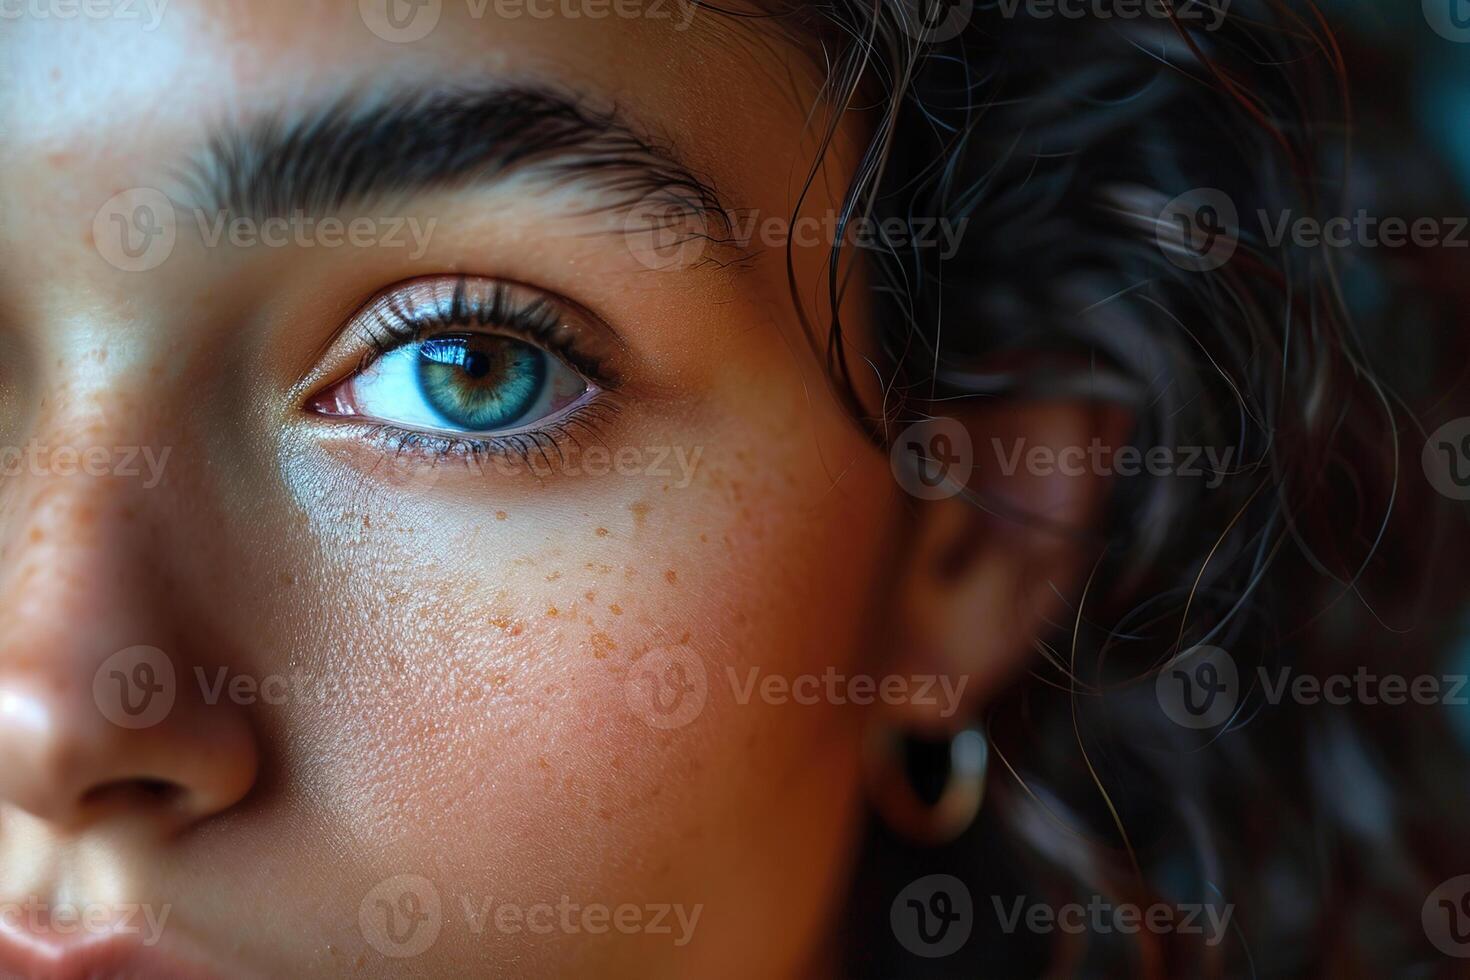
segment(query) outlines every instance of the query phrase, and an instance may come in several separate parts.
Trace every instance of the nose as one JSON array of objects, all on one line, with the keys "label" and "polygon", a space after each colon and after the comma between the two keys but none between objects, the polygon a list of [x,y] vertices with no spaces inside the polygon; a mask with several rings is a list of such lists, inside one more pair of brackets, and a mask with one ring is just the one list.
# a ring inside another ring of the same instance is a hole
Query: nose
[{"label": "nose", "polygon": [[174,592],[163,513],[170,505],[145,495],[167,493],[162,486],[147,488],[116,474],[57,473],[35,466],[0,483],[0,745],[5,747],[0,769],[0,809],[16,807],[69,834],[101,821],[129,818],[170,833],[230,808],[251,790],[258,765],[258,746],[243,707],[220,700],[210,705],[190,676],[201,633],[190,626],[188,604]]}]

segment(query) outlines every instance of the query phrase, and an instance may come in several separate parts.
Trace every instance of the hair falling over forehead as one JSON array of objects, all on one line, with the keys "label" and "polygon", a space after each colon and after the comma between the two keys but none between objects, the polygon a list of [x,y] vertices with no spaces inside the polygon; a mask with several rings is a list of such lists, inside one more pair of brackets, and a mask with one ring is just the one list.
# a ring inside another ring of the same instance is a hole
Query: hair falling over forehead
[{"label": "hair falling over forehead", "polygon": [[[955,399],[1064,392],[1121,404],[1134,414],[1135,444],[1224,446],[1233,465],[1218,481],[1120,480],[1095,545],[1096,568],[1032,675],[992,703],[983,719],[997,758],[981,826],[944,855],[980,895],[1109,896],[1113,902],[1229,902],[1236,927],[1215,945],[1182,934],[1075,937],[1060,932],[1040,948],[998,934],[987,968],[1059,963],[1089,975],[1387,975],[1420,937],[1419,908],[1443,868],[1465,866],[1462,844],[1434,827],[1433,812],[1458,812],[1460,790],[1431,774],[1462,771],[1442,718],[1373,711],[1268,711],[1248,692],[1219,736],[1208,742],[1139,708],[1158,674],[1201,643],[1230,648],[1243,675],[1280,668],[1352,673],[1348,658],[1408,673],[1432,671],[1447,636],[1411,625],[1453,622],[1456,576],[1441,573],[1463,548],[1465,527],[1414,473],[1424,426],[1466,360],[1453,322],[1459,288],[1411,255],[1376,253],[1349,270],[1325,253],[1275,246],[1248,233],[1255,213],[1352,214],[1355,195],[1400,193],[1401,148],[1400,119],[1349,99],[1342,43],[1309,1],[1251,0],[1220,6],[1212,26],[1180,15],[1096,24],[1020,17],[979,2],[957,37],[922,40],[912,2],[764,4],[770,24],[802,41],[828,73],[817,124],[830,144],[840,118],[859,116],[871,135],[845,200],[843,219],[924,215],[979,228],[955,255],[915,246],[873,253],[868,277],[854,278],[839,245],[829,260],[830,309],[860,283],[880,329],[877,354],[848,343],[841,320],[807,326],[823,338],[834,384],[877,441]],[[1209,187],[1236,205],[1244,231],[1234,260],[1214,270],[1180,268],[1159,248],[1159,217],[1173,198]],[[851,926],[885,913],[892,841],[876,838]],[[1456,213],[1444,172],[1415,161],[1417,200],[1435,192]],[[882,378],[882,404],[865,404],[853,381],[857,372]],[[1379,62],[1378,92],[1394,89],[1408,67]],[[1397,795],[1398,806],[1364,808],[1365,798]],[[1393,938],[1367,937],[1353,925],[1367,921]],[[884,975],[881,956],[854,969]]]}]

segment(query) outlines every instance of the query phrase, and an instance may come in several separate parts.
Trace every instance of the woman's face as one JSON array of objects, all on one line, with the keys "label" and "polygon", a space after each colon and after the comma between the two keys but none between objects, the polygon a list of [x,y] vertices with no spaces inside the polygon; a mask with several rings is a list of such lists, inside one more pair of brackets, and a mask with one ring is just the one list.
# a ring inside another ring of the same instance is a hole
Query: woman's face
[{"label": "woman's face", "polygon": [[[902,491],[834,397],[791,297],[784,232],[818,149],[808,62],[777,36],[685,3],[427,3],[168,0],[165,5],[25,6],[0,39],[0,370],[0,729],[0,927],[21,971],[108,930],[66,928],[70,906],[180,961],[230,974],[661,974],[766,976],[803,967],[841,884],[858,812],[857,747],[866,712],[839,699],[762,697],[761,681],[861,670]],[[850,148],[839,141],[800,207],[812,217],[794,241],[796,292],[823,323],[823,273]],[[695,201],[734,212],[736,228],[669,205]]]}]

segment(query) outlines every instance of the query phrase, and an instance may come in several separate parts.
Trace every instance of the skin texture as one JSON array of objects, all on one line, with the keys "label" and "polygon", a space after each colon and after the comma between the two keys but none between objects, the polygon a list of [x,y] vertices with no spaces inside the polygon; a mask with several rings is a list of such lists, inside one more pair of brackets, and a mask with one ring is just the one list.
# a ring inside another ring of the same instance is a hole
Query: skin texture
[{"label": "skin texture", "polygon": [[[857,663],[865,600],[874,590],[897,488],[827,392],[791,305],[776,251],[729,268],[646,270],[609,229],[562,218],[577,202],[473,188],[414,201],[395,212],[439,219],[431,245],[417,262],[392,249],[205,249],[187,235],[160,269],[128,274],[103,261],[91,235],[96,210],[120,189],[159,186],[217,122],[302,104],[309,96],[405,80],[543,79],[593,95],[618,95],[632,116],[665,133],[738,205],[781,216],[810,160],[793,81],[709,19],[676,37],[667,22],[468,18],[454,4],[428,39],[389,45],[365,29],[354,4],[173,2],[151,33],[132,22],[22,19],[6,25],[0,298],[0,441],[10,445],[170,449],[162,481],[28,472],[5,479],[0,500],[0,685],[8,762],[0,783],[0,894],[8,901],[171,905],[163,945],[186,944],[219,969],[282,975],[618,974],[777,975],[805,964],[839,893],[858,807],[855,712],[842,706],[737,705],[723,668],[797,674]],[[332,369],[319,356],[365,297],[407,278],[456,271],[513,279],[572,299],[612,325],[628,348],[622,415],[600,435],[609,447],[701,449],[692,483],[646,473],[537,477],[441,467],[429,485],[385,479],[382,451],[301,406]],[[178,673],[177,702],[166,720],[138,733],[107,722],[94,703],[92,679],[107,657],[138,644],[164,650]],[[494,907],[557,901],[581,904],[703,906],[689,941],[671,913],[672,935],[497,930]],[[366,940],[358,911],[375,885],[402,874],[428,879],[442,901],[442,931],[428,951],[400,962]],[[651,649],[680,651],[708,668],[711,694],[699,718],[667,732],[643,723],[624,695],[629,676]],[[286,676],[282,704],[205,702],[195,670],[260,682]],[[144,777],[176,784],[183,795],[159,801],[128,781]]]},{"label": "skin texture", "polygon": [[[217,125],[302,110],[345,93],[394,86],[536,81],[609,103],[678,151],[736,209],[790,216],[817,151],[807,116],[815,91],[805,57],[774,36],[703,13],[691,21],[474,16],[448,3],[436,31],[410,44],[375,37],[353,3],[173,1],[154,30],[122,19],[6,21],[0,50],[0,445],[169,452],[160,479],[28,469],[0,480],[0,902],[146,908],[168,916],[162,944],[220,973],[249,975],[782,976],[831,969],[822,949],[851,868],[862,799],[859,745],[871,726],[954,727],[931,707],[741,699],[733,677],[936,673],[971,682],[966,707],[1015,669],[1073,563],[1054,542],[990,532],[960,502],[917,506],[833,396],[788,288],[784,241],[758,241],[738,256],[651,270],[629,248],[622,221],[578,192],[471,186],[416,196],[376,213],[437,222],[426,249],[207,247],[190,227],[160,267],[128,273],[107,261],[93,221],[112,196],[132,188],[166,188]],[[308,411],[310,399],[350,374],[365,350],[343,327],[372,296],[412,279],[459,272],[520,282],[577,304],[621,341],[619,411],[597,434],[609,450],[670,451],[664,469],[537,475],[411,457],[406,471],[360,427]],[[146,729],[120,726],[98,707],[113,656],[141,645],[162,651],[175,674],[173,710]],[[437,937],[410,958],[384,954],[379,898],[397,904],[407,881],[438,899]],[[631,687],[673,665],[707,679],[703,708],[675,728],[650,723]],[[1066,406],[1035,420],[1015,412],[987,423],[1001,437],[1084,445],[1096,422]],[[862,130],[846,122],[802,208],[820,218],[837,208]],[[1085,518],[1094,491],[1076,479],[1053,489],[1011,483],[1005,491],[1065,518]],[[605,906],[601,920],[557,911],[550,929],[497,924],[497,907]],[[818,297],[829,243],[817,236],[791,253],[800,297]],[[612,909],[677,904],[660,932],[607,927]],[[859,347],[867,328],[857,309],[847,319]],[[671,459],[697,460],[687,481]],[[954,569],[957,540],[974,559]]]}]

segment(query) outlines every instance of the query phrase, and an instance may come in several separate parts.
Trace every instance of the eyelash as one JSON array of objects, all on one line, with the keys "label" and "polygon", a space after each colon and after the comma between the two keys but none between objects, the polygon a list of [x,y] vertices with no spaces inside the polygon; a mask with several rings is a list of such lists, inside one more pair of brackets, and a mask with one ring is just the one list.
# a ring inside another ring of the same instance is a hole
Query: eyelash
[{"label": "eyelash", "polygon": [[461,275],[455,279],[454,293],[447,310],[441,307],[427,316],[410,312],[396,298],[380,306],[376,323],[385,329],[386,337],[372,331],[369,324],[363,323],[357,331],[370,348],[357,368],[361,371],[370,366],[376,359],[410,344],[433,338],[459,327],[480,326],[508,332],[520,339],[541,345],[579,372],[590,382],[604,388],[616,387],[618,380],[610,375],[601,361],[585,355],[573,340],[559,330],[562,319],[553,301],[543,296],[530,303],[518,301],[509,285],[502,282],[492,282],[488,298],[477,291],[472,298],[468,290],[469,277]]},{"label": "eyelash", "polygon": [[459,459],[471,466],[488,458],[513,457],[532,468],[537,458],[549,469],[552,465],[550,452],[565,460],[564,446],[570,444],[580,449],[579,431],[602,445],[601,427],[612,423],[621,412],[615,393],[621,382],[600,360],[581,349],[576,338],[561,328],[563,319],[555,301],[543,296],[527,303],[518,297],[507,283],[492,282],[487,290],[468,290],[469,276],[456,277],[452,298],[427,314],[408,310],[399,295],[381,304],[370,320],[355,321],[355,331],[368,348],[356,366],[355,375],[368,370],[376,360],[404,347],[455,332],[455,328],[486,327],[539,346],[568,365],[598,391],[551,422],[526,431],[482,438],[411,430],[385,422],[373,422],[364,432],[364,437],[395,457],[410,453],[441,459]]},{"label": "eyelash", "polygon": [[445,460],[459,460],[476,469],[487,460],[502,457],[517,458],[526,468],[535,471],[538,459],[546,471],[554,471],[553,456],[564,463],[566,444],[583,448],[575,432],[581,431],[594,441],[606,445],[601,436],[603,426],[612,424],[619,413],[618,406],[605,398],[599,401],[590,401],[568,412],[556,421],[528,431],[481,439],[463,436],[450,436],[406,429],[386,423],[372,423],[363,436],[389,455],[417,454]]}]

